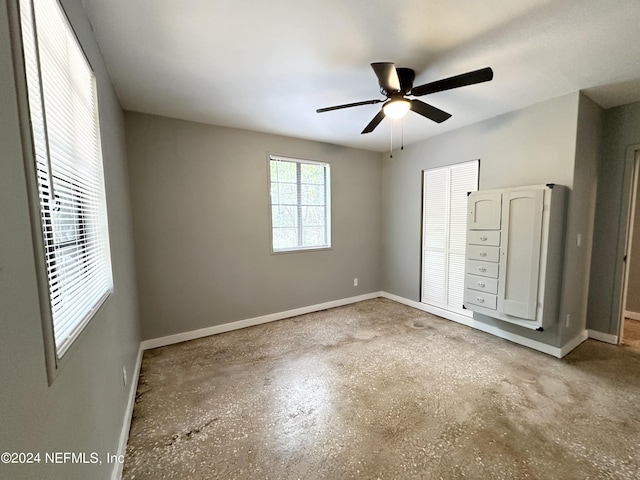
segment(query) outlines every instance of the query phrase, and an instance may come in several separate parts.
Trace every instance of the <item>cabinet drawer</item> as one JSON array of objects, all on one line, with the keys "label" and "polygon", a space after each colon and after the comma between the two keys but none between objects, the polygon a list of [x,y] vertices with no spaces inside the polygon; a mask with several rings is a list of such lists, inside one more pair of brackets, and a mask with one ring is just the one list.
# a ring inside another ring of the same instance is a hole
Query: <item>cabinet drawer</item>
[{"label": "cabinet drawer", "polygon": [[467,255],[469,259],[491,262],[499,262],[499,247],[479,245],[468,245],[467,250]]},{"label": "cabinet drawer", "polygon": [[499,267],[499,263],[493,263],[481,261],[467,259],[466,264],[466,272],[470,274],[477,275],[494,278],[498,278]]},{"label": "cabinet drawer", "polygon": [[492,231],[472,230],[467,231],[467,243],[477,245],[481,245],[500,246],[500,231]]},{"label": "cabinet drawer", "polygon": [[465,289],[465,303],[476,305],[480,306],[484,308],[495,310],[497,306],[497,295],[494,295],[476,291],[475,290]]},{"label": "cabinet drawer", "polygon": [[473,275],[467,274],[465,277],[465,288],[484,292],[494,294],[498,294],[498,280],[493,278],[484,277]]}]

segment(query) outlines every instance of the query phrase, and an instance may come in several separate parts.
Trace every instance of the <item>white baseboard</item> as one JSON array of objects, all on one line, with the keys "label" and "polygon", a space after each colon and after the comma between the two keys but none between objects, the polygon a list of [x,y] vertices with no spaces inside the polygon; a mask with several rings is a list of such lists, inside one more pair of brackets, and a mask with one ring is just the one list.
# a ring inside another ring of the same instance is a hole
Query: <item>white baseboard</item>
[{"label": "white baseboard", "polygon": [[563,346],[560,349],[560,354],[559,358],[562,358],[590,337],[587,330],[582,330],[579,334]]},{"label": "white baseboard", "polygon": [[[143,353],[143,349],[139,348],[135,366],[131,376],[130,377],[128,400],[120,435],[117,451],[117,455],[124,457],[128,439],[135,401]],[[115,462],[111,477],[112,480],[121,480],[123,469],[123,463]]]},{"label": "white baseboard", "polygon": [[631,311],[626,311],[625,309],[624,314],[625,318],[628,318],[636,320],[640,320],[640,313]]},{"label": "white baseboard", "polygon": [[608,334],[593,330],[588,330],[588,334],[589,338],[608,343],[617,345],[619,342],[618,335]]},{"label": "white baseboard", "polygon": [[141,341],[141,346],[142,350],[146,350],[213,335],[270,322],[305,314],[345,305],[380,297],[382,292],[374,292],[358,296],[345,298],[320,304],[295,309],[242,320],[224,324],[148,340]]},{"label": "white baseboard", "polygon": [[470,326],[473,319],[472,317],[449,311],[430,305],[405,298],[383,291],[380,296],[426,312]]},{"label": "white baseboard", "polygon": [[576,337],[561,348],[552,346],[523,336],[506,331],[494,326],[480,322],[471,317],[469,317],[411,300],[386,292],[381,292],[381,296],[383,297],[444,318],[493,335],[556,357],[561,358],[587,339],[588,335],[586,330],[582,332]]},{"label": "white baseboard", "polygon": [[608,336],[599,332],[584,330],[573,339],[562,347],[556,347],[516,334],[506,331],[494,326],[480,322],[471,317],[449,311],[382,291],[337,300],[324,303],[266,315],[181,333],[142,341],[140,350],[147,350],[248,327],[336,307],[379,297],[383,297],[470,327],[559,358],[564,356],[588,338],[593,338],[611,343],[617,343],[617,336]]}]

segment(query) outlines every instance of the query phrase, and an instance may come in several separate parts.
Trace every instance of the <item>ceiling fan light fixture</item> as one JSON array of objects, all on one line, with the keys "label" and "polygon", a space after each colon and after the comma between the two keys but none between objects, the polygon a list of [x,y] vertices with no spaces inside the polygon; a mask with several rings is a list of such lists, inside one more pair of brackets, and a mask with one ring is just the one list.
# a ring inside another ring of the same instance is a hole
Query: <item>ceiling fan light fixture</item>
[{"label": "ceiling fan light fixture", "polygon": [[453,76],[414,87],[415,71],[409,68],[397,67],[391,62],[378,62],[370,64],[377,77],[381,92],[387,99],[375,99],[317,109],[317,113],[325,112],[364,105],[383,103],[382,107],[362,131],[361,135],[371,133],[382,121],[386,117],[393,119],[400,119],[410,110],[436,123],[441,123],[450,118],[450,114],[418,99],[407,100],[406,96],[418,97],[430,94],[485,82],[493,80],[493,70],[489,67]]},{"label": "ceiling fan light fixture", "polygon": [[408,100],[404,99],[395,99],[386,103],[383,107],[384,115],[392,119],[397,119],[401,118],[410,110],[411,104]]}]

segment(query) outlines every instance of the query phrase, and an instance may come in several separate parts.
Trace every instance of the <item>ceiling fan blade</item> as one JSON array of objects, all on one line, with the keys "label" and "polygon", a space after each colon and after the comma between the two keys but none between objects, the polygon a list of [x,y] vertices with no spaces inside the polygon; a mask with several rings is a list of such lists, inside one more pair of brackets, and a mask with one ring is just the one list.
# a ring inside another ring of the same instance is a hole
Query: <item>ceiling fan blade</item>
[{"label": "ceiling fan blade", "polygon": [[365,128],[360,134],[364,134],[372,132],[385,117],[384,113],[381,109],[378,113]]},{"label": "ceiling fan blade", "polygon": [[321,113],[340,109],[347,108],[364,105],[380,103],[384,100],[374,99],[376,100],[370,100],[352,103],[340,105],[329,107],[321,108],[316,110],[317,113]]},{"label": "ceiling fan blade", "polygon": [[416,99],[412,99],[411,102],[411,110],[437,123],[441,123],[451,117],[452,115],[433,106]]},{"label": "ceiling fan blade", "polygon": [[378,62],[370,64],[378,79],[379,85],[384,92],[399,92],[401,89],[400,80],[394,63],[388,62]]},{"label": "ceiling fan blade", "polygon": [[493,70],[489,67],[465,73],[415,87],[411,90],[411,95],[416,96],[420,96],[447,90],[484,82],[492,80],[493,76]]}]

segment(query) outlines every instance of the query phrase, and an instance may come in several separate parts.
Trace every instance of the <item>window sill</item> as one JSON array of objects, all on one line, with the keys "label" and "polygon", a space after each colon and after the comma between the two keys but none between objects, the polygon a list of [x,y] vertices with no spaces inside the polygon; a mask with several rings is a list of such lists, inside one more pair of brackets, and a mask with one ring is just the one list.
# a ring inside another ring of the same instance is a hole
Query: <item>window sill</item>
[{"label": "window sill", "polygon": [[270,254],[276,255],[296,253],[316,252],[321,251],[325,251],[332,250],[332,246],[323,246],[321,247],[308,247],[296,248],[277,250],[272,250]]}]

